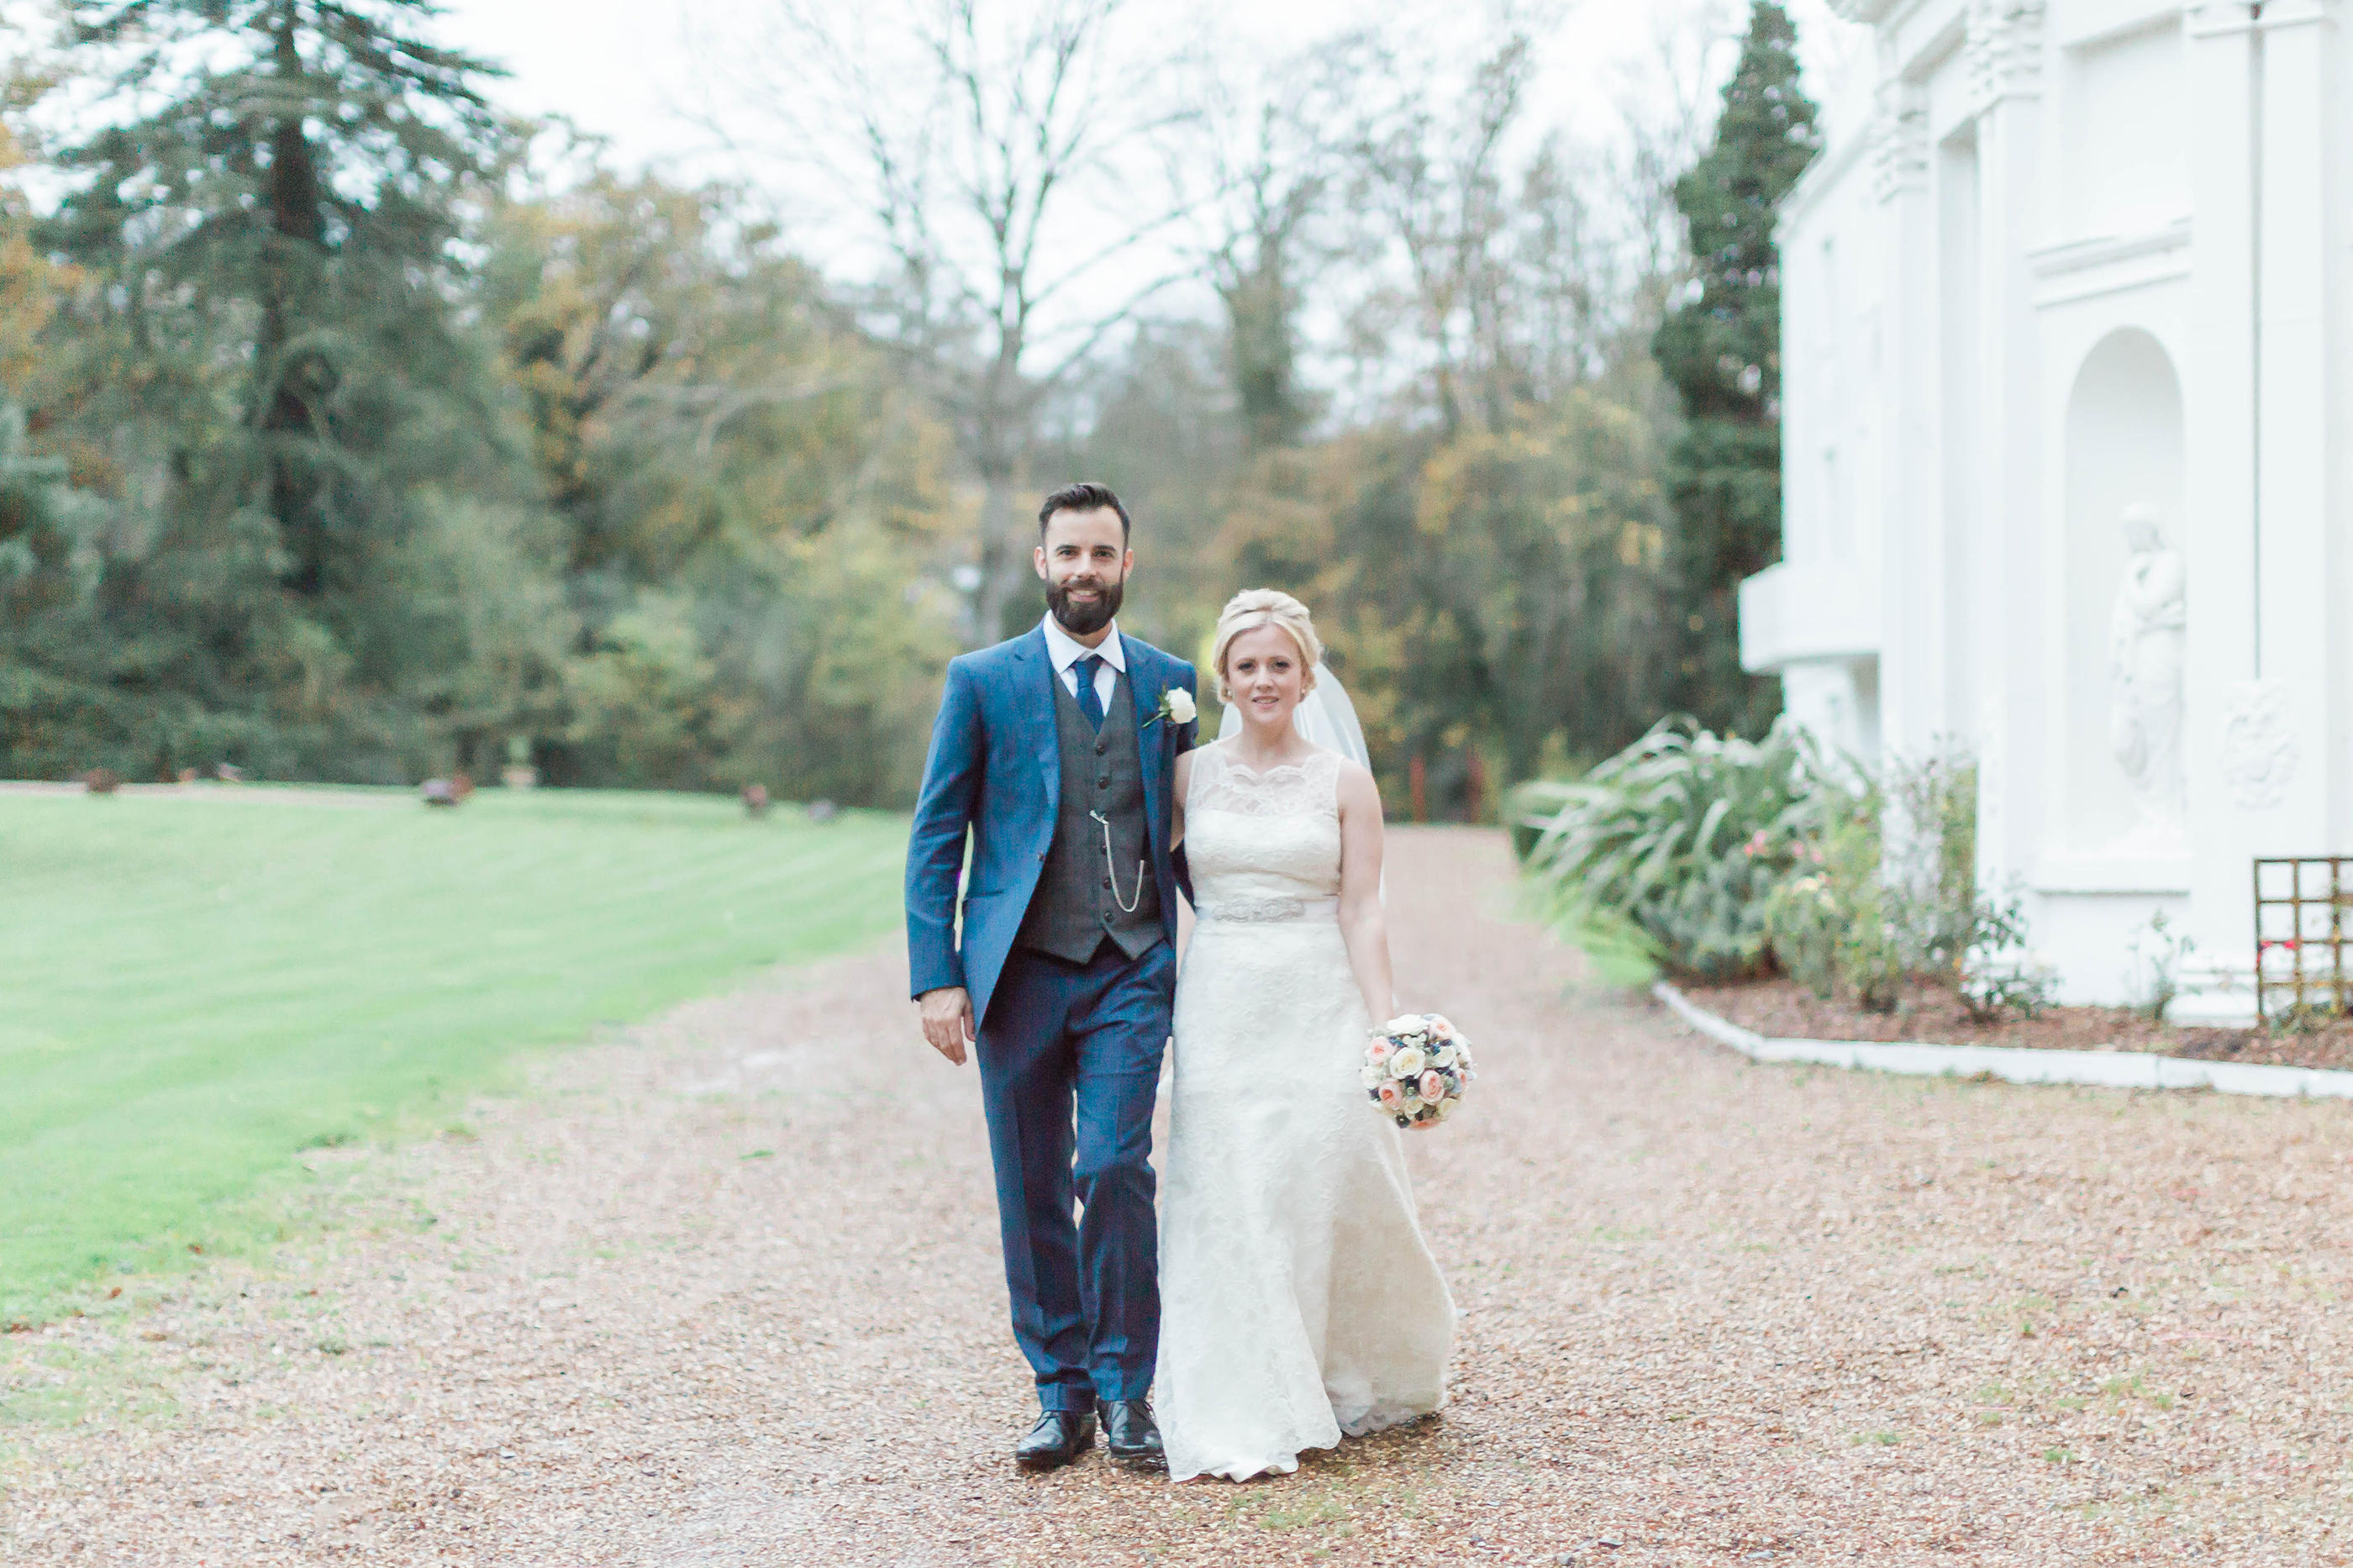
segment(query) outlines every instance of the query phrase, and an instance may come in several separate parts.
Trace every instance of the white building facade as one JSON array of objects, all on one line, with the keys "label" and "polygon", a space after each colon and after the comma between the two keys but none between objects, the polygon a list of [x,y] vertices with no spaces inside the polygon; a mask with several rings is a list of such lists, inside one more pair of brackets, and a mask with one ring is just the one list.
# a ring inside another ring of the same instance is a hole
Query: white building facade
[{"label": "white building facade", "polygon": [[1980,760],[1979,876],[1989,888],[2023,887],[2036,948],[2057,967],[2066,1001],[2126,1000],[2129,946],[2159,910],[2197,943],[2178,1018],[2251,1015],[2256,857],[2353,854],[2353,0],[1831,0],[1842,16],[1871,26],[1872,113],[1832,141],[1782,210],[1785,560],[1742,587],[1743,660],[1784,679],[1789,710],[1822,735],[1865,756],[1968,745]]}]

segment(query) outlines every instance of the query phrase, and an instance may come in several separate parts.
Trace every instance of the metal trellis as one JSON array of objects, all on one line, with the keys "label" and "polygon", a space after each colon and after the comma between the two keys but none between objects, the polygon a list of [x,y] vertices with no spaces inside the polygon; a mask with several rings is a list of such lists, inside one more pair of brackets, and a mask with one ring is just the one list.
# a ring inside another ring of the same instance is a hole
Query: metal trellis
[{"label": "metal trellis", "polygon": [[2347,963],[2348,925],[2353,923],[2353,857],[2257,858],[2253,862],[2256,1008],[2262,1019],[2308,1017],[2318,1011],[2343,1016],[2353,995],[2353,979]]}]

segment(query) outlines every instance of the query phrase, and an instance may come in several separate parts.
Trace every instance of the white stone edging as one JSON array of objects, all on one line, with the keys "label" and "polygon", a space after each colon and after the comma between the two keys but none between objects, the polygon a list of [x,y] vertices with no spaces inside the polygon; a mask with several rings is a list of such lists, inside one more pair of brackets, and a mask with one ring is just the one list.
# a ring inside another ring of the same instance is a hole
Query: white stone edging
[{"label": "white stone edging", "polygon": [[1670,983],[1659,981],[1651,993],[1694,1030],[1757,1061],[1800,1063],[1921,1076],[1990,1077],[2012,1083],[2077,1085],[2125,1089],[2207,1089],[2228,1094],[2293,1098],[2353,1098],[2353,1071],[2257,1064],[2212,1062],[2134,1052],[2103,1052],[1913,1043],[1840,1042],[1766,1037],[1699,1007]]}]

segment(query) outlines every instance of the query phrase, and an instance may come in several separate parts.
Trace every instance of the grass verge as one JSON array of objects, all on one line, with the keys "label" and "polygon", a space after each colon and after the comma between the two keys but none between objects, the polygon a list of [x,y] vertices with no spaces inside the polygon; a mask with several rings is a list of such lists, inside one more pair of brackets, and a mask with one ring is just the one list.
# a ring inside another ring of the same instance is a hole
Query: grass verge
[{"label": "grass verge", "polygon": [[872,941],[897,923],[903,822],[856,812],[820,826],[787,811],[754,823],[725,799],[639,794],[485,792],[457,811],[427,811],[401,795],[227,790],[203,796],[0,796],[0,1324],[53,1315],[96,1280],[273,1243],[271,1205],[251,1201],[258,1186],[294,1170],[300,1151],[392,1135],[446,1118],[470,1094],[500,1085],[520,1048],[578,1040],[600,1024],[633,1021],[756,968],[811,959]]}]

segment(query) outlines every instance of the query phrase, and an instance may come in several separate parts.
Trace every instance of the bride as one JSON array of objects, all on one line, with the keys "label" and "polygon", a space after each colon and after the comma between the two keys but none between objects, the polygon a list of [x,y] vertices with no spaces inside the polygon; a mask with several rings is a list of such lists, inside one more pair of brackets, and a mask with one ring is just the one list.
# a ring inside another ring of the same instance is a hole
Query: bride
[{"label": "bride", "polygon": [[1367,1108],[1358,1076],[1371,1023],[1395,1012],[1380,884],[1383,830],[1379,796],[1366,769],[1303,738],[1293,717],[1315,683],[1321,649],[1307,609],[1287,594],[1260,589],[1236,595],[1219,617],[1212,662],[1222,699],[1242,716],[1239,732],[1176,762],[1176,827],[1189,858],[1199,917],[1176,987],[1173,1028],[1175,1066],[1161,1242],[1163,1324],[1156,1382],[1159,1420],[1173,1479],[1209,1473],[1235,1479],[1296,1468],[1297,1455],[1430,1413],[1441,1405],[1455,1315],[1443,1279],[1419,1232],[1398,1130]]}]

